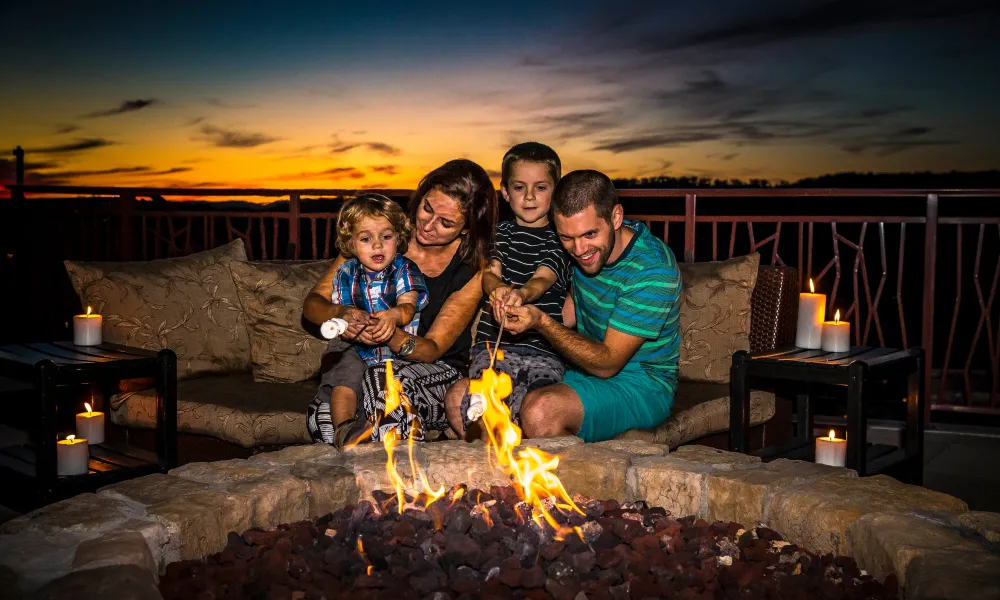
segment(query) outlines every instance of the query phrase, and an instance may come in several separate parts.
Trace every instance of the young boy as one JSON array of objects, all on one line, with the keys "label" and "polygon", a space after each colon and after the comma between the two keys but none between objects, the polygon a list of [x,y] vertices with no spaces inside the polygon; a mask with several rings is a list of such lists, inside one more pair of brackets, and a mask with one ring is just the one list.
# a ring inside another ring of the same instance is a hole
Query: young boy
[{"label": "young boy", "polygon": [[[337,226],[337,245],[342,255],[349,259],[339,267],[334,279],[332,299],[336,311],[333,317],[356,323],[366,323],[368,331],[376,342],[382,343],[389,340],[397,326],[416,336],[420,312],[428,303],[428,295],[423,276],[416,264],[404,257],[410,235],[410,226],[406,215],[396,203],[379,194],[366,194],[346,203],[341,209]],[[356,403],[364,371],[350,368],[350,372],[340,373],[332,392],[331,406],[346,401]],[[394,358],[394,353],[385,345],[373,346],[354,344],[359,357],[369,366]],[[349,431],[338,423],[334,445],[342,445],[344,437]]]},{"label": "young boy", "polygon": [[[469,378],[479,378],[483,370],[488,367],[507,308],[532,303],[561,323],[570,275],[569,260],[549,222],[549,210],[552,192],[561,175],[561,164],[558,155],[548,146],[532,141],[513,146],[503,157],[501,176],[501,195],[510,204],[515,220],[501,222],[497,229],[494,255],[483,277],[483,287],[487,300],[482,310],[473,347]],[[505,360],[498,360],[494,368],[511,376],[513,391],[505,401],[511,410],[512,419],[519,424],[521,405],[528,391],[563,381],[564,366],[547,341],[538,332],[530,331],[516,336],[505,331],[500,340]],[[467,382],[460,382],[464,389],[459,416],[452,414],[452,426],[463,436],[469,421],[470,398]]]}]

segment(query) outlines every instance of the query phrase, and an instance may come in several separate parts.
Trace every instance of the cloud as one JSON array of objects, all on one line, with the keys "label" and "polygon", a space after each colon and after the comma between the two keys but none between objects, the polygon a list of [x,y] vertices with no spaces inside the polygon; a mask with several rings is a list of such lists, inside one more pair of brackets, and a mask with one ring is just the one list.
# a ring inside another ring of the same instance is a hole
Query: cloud
[{"label": "cloud", "polygon": [[859,117],[866,119],[878,119],[883,117],[890,116],[913,110],[913,106],[899,105],[891,105],[893,106],[872,107],[874,108],[865,109],[859,112]]},{"label": "cloud", "polygon": [[391,156],[397,156],[401,154],[401,149],[384,142],[375,141],[353,142],[346,142],[340,139],[339,134],[333,134],[333,142],[328,145],[331,154],[341,154],[360,147],[364,147],[371,151],[381,154]]},{"label": "cloud", "polygon": [[500,170],[492,169],[486,169],[487,174],[491,178],[498,179],[502,178],[502,173]]},{"label": "cloud", "polygon": [[167,169],[158,171],[152,171],[147,174],[157,176],[175,174],[180,173],[189,172],[194,169],[190,167],[175,167]]},{"label": "cloud", "polygon": [[848,153],[859,155],[872,155],[883,157],[910,150],[927,147],[951,146],[959,144],[958,140],[944,139],[929,139],[924,136],[932,131],[930,127],[913,126],[897,130],[885,135],[876,135],[864,136],[844,143],[841,148]]},{"label": "cloud", "polygon": [[365,145],[369,150],[386,155],[396,156],[402,153],[400,149],[389,144],[381,142],[366,142]]},{"label": "cloud", "polygon": [[216,147],[229,148],[251,148],[279,141],[281,138],[272,136],[262,133],[230,130],[221,128],[211,125],[204,125],[201,129],[202,139],[208,141]]},{"label": "cloud", "polygon": [[370,167],[372,172],[385,174],[386,175],[393,176],[398,174],[398,165],[386,164],[388,165],[378,165]]},{"label": "cloud", "polygon": [[146,166],[137,166],[133,167],[117,167],[105,169],[93,170],[59,171],[46,174],[54,177],[71,178],[112,175],[119,174],[126,174],[147,173],[152,169]]},{"label": "cloud", "polygon": [[118,107],[106,110],[86,114],[81,118],[96,118],[116,115],[138,111],[160,102],[159,100],[153,99],[138,99],[123,101]]},{"label": "cloud", "polygon": [[303,172],[280,175],[273,178],[279,180],[304,180],[327,179],[333,180],[352,179],[362,179],[367,175],[355,167],[347,166],[345,167],[335,167],[321,171]]},{"label": "cloud", "polygon": [[722,139],[724,134],[705,131],[668,133],[639,136],[630,136],[625,138],[608,140],[599,143],[591,149],[598,151],[605,150],[615,154],[651,148],[664,147],[676,147],[689,144]]},{"label": "cloud", "polygon": [[67,134],[77,131],[81,128],[74,124],[57,124],[55,130],[55,134]]},{"label": "cloud", "polygon": [[248,109],[257,107],[257,104],[235,104],[228,102],[226,102],[218,98],[211,97],[206,99],[206,103],[214,107],[228,109]]},{"label": "cloud", "polygon": [[63,154],[74,153],[106,147],[117,143],[103,138],[83,138],[71,143],[26,150],[28,152],[42,154]]},{"label": "cloud", "polygon": [[518,66],[535,67],[544,66],[548,66],[552,63],[549,60],[537,55],[525,54],[520,57],[516,64]]}]

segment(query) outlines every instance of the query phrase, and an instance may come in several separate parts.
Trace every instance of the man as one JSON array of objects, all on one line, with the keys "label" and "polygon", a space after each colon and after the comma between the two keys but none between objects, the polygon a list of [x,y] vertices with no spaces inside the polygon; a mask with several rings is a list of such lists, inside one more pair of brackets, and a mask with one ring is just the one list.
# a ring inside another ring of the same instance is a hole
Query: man
[{"label": "man", "polygon": [[612,181],[599,171],[583,170],[567,174],[556,187],[550,208],[560,242],[576,263],[573,274],[573,295],[567,300],[566,327],[530,304],[508,309],[507,327],[516,334],[531,329],[539,331],[573,368],[567,370],[563,383],[534,390],[526,396],[520,416],[526,437],[577,435],[588,442],[609,439],[629,429],[656,427],[668,417],[676,388],[679,351],[679,307],[682,282],[673,252],[641,223],[625,221]]}]

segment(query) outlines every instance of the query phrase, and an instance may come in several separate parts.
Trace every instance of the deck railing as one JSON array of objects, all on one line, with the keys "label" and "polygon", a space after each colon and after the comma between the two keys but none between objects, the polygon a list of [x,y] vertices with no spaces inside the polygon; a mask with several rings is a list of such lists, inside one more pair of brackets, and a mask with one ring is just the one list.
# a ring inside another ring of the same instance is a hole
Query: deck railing
[{"label": "deck railing", "polygon": [[[625,189],[618,192],[629,218],[642,221],[685,261],[719,260],[759,251],[762,263],[798,267],[802,290],[810,277],[828,297],[828,319],[839,308],[842,320],[851,321],[855,344],[904,347],[923,345],[932,361],[924,384],[930,410],[1000,415],[998,364],[1000,336],[1000,303],[995,302],[1000,276],[1000,221],[996,208],[1000,190],[811,189],[769,188],[761,189]],[[335,200],[356,195],[357,190],[201,189],[40,186],[11,186],[12,196],[30,199],[0,201],[0,219],[16,208],[18,228],[23,229],[25,221],[44,219],[48,225],[29,229],[35,237],[54,230],[60,233],[44,247],[51,258],[87,260],[146,260],[188,254],[242,238],[252,260],[331,258],[335,251],[336,210],[313,210],[317,199]],[[173,197],[282,200],[281,210],[186,209],[137,199]],[[30,195],[89,197],[90,201],[61,202]],[[379,190],[404,202],[410,190]]]}]

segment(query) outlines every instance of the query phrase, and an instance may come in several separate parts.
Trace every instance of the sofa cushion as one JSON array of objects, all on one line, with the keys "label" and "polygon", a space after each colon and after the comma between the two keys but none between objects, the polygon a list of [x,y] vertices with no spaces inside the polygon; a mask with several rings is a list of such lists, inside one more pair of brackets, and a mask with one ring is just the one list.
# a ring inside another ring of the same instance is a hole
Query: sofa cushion
[{"label": "sofa cushion", "polygon": [[751,318],[751,298],[758,272],[759,254],[755,253],[718,262],[680,263],[682,282],[682,302],[680,310],[681,341],[678,377],[679,381],[714,383],[728,383],[732,355],[738,350],[749,350],[749,337]]},{"label": "sofa cushion", "polygon": [[[729,386],[720,384],[681,382],[678,387],[670,417],[660,426],[650,429],[632,429],[621,434],[615,439],[640,440],[667,445],[674,448],[705,436],[729,430]],[[773,393],[759,390],[751,390],[750,401],[750,425],[754,426],[765,423],[775,415],[775,397]]]},{"label": "sofa cushion", "polygon": [[[311,442],[306,426],[306,409],[316,390],[317,381],[286,384],[255,382],[249,372],[185,380],[178,383],[178,431],[211,436],[247,448],[263,445],[305,443]],[[137,391],[127,391],[112,399],[111,420],[118,425],[151,429],[156,426],[156,398],[154,389],[141,389]],[[146,388],[150,382],[134,380],[123,384],[132,386],[123,389]]]},{"label": "sofa cushion", "polygon": [[247,261],[243,241],[238,239],[219,248],[178,258],[122,263],[64,261],[67,273],[84,306],[91,306],[104,317],[103,340],[153,350],[171,348],[177,355],[178,378],[250,370],[249,340],[244,323],[244,317],[230,271],[231,264]]},{"label": "sofa cushion", "polygon": [[231,269],[239,300],[245,313],[247,331],[249,335],[251,366],[255,382],[293,383],[312,379],[319,375],[321,356],[328,343],[319,336],[318,328],[302,318],[302,301],[320,278],[333,265],[333,260],[309,262],[280,261],[232,263]]}]

